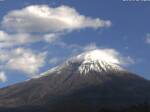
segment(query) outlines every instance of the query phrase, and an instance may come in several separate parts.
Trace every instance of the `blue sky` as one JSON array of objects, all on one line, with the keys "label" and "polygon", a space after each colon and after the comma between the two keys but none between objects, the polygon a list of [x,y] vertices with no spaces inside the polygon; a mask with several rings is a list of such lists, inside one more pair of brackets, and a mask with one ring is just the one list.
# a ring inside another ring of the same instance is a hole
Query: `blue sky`
[{"label": "blue sky", "polygon": [[150,16],[149,12],[150,8],[150,2],[128,2],[124,2],[120,0],[62,0],[5,0],[0,2],[0,70],[0,75],[2,82],[0,83],[0,87],[5,86],[31,78],[43,72],[56,65],[62,63],[66,59],[74,55],[89,49],[97,48],[102,49],[112,49],[119,54],[117,58],[121,59],[128,64],[124,65],[127,69],[144,77],[150,80],[150,64],[149,59],[150,55],[149,50],[150,52]]}]

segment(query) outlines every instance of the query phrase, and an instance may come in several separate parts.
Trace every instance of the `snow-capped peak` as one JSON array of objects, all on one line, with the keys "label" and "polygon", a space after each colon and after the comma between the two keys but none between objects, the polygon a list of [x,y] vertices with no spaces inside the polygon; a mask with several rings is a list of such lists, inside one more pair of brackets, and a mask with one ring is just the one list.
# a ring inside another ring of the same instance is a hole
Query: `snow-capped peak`
[{"label": "snow-capped peak", "polygon": [[[109,63],[119,64],[121,62],[116,58],[115,53],[112,53],[114,52],[108,49],[100,49],[102,50],[97,49],[97,50],[88,51],[79,55],[75,58],[80,59],[87,61],[95,61],[99,60]],[[113,54],[115,55],[112,55]]]},{"label": "snow-capped peak", "polygon": [[117,55],[113,50],[105,49],[99,49],[101,50],[96,50],[88,51],[73,57],[69,59],[63,64],[53,68],[42,74],[40,75],[43,76],[47,76],[45,75],[53,73],[56,74],[60,74],[64,71],[71,72],[79,72],[81,74],[85,75],[90,72],[101,72],[106,73],[112,71],[117,71],[124,70],[124,69],[120,67],[120,63],[121,63],[117,57]]},{"label": "snow-capped peak", "polygon": [[81,63],[79,67],[78,68],[79,72],[82,74],[86,74],[91,71],[102,72],[107,72],[112,70],[114,71],[118,70],[122,70],[123,69],[119,66],[120,62],[115,55],[116,54],[112,55],[112,53],[113,51],[108,50],[107,52],[107,49],[103,49],[105,50],[94,50],[83,53],[77,56],[72,58],[70,61],[75,62],[79,62]]}]

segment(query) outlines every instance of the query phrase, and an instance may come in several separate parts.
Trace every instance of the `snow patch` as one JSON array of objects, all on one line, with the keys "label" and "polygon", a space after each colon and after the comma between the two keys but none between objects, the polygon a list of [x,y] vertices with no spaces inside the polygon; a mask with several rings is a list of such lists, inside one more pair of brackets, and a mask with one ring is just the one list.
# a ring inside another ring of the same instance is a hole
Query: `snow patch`
[{"label": "snow patch", "polygon": [[46,72],[43,73],[39,76],[46,76],[52,73],[59,74],[64,71],[68,72],[70,71],[79,72],[81,74],[85,75],[90,72],[100,72],[107,73],[107,72],[124,70],[120,65],[119,66],[120,62],[116,57],[117,53],[112,50],[106,49],[103,50],[105,51],[101,50],[95,50],[86,52],[71,58],[68,60],[63,64],[59,66],[55,67],[51,69]]},{"label": "snow patch", "polygon": [[120,62],[119,59],[117,59],[115,55],[118,55],[114,53],[116,52],[109,50],[107,52],[107,48],[104,52],[104,50],[94,50],[83,53],[77,56],[72,58],[72,62],[79,62],[81,63],[78,69],[81,75],[82,74],[86,74],[90,72],[90,71],[101,72],[106,72],[113,71],[122,70],[124,69],[119,66]]}]

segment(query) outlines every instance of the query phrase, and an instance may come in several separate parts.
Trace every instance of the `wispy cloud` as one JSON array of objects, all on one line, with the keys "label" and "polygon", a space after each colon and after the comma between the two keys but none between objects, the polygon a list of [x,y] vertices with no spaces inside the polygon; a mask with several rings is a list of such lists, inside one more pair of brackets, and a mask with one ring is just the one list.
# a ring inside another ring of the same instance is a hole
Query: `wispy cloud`
[{"label": "wispy cloud", "polygon": [[150,44],[150,36],[149,32],[146,36],[146,43],[149,44]]},{"label": "wispy cloud", "polygon": [[61,63],[65,58],[63,57],[53,57],[49,59],[49,64],[56,65]]},{"label": "wispy cloud", "polygon": [[88,51],[93,50],[98,48],[96,44],[97,43],[91,43],[89,44],[84,47],[83,46],[83,50]]},{"label": "wispy cloud", "polygon": [[1,71],[0,74],[0,82],[6,82],[7,80],[7,76],[6,78],[5,72]]}]

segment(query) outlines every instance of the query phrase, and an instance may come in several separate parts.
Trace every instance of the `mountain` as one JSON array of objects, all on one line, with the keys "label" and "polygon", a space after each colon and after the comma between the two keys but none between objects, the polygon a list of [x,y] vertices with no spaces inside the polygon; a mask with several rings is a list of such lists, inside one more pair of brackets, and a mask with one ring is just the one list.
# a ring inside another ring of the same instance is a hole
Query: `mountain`
[{"label": "mountain", "polygon": [[[106,109],[110,109],[115,110],[115,112],[132,106],[144,104],[145,102],[149,102],[150,94],[150,81],[143,78],[135,74],[131,73],[124,69],[118,64],[116,60],[111,59],[101,55],[97,49],[93,51],[86,52],[74,57],[69,59],[61,65],[55,67],[40,75],[40,77],[36,78],[20,83],[16,84],[0,89],[0,112],[102,112],[99,110]],[[144,112],[143,110],[140,112]]]}]

